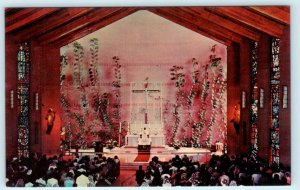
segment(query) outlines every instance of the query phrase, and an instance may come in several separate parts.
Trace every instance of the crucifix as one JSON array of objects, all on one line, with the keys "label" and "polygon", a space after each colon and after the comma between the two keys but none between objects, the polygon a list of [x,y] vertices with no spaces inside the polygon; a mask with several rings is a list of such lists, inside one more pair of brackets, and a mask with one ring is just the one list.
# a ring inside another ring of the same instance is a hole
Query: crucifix
[{"label": "crucifix", "polygon": [[144,109],[144,124],[148,124],[149,123],[148,116],[148,99],[149,93],[156,92],[160,92],[160,90],[150,89],[148,89],[148,85],[149,85],[148,81],[148,77],[147,77],[144,83],[144,89],[132,90],[133,93],[144,93],[145,111]]}]

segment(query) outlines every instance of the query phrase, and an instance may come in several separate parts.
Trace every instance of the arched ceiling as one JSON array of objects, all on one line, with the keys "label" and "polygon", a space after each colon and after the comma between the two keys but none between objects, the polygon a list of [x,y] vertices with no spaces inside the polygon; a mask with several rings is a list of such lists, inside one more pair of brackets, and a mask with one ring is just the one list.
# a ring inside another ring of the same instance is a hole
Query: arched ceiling
[{"label": "arched ceiling", "polygon": [[255,6],[251,7],[145,7],[116,7],[110,8],[106,7],[100,8],[5,8],[5,33],[13,35],[23,40],[36,40],[43,44],[62,46],[110,24],[139,10],[147,10],[158,15],[226,45],[230,45],[232,42],[241,43],[244,38],[259,41],[264,34],[280,38],[283,34],[284,29],[290,25],[290,10],[288,6]]}]

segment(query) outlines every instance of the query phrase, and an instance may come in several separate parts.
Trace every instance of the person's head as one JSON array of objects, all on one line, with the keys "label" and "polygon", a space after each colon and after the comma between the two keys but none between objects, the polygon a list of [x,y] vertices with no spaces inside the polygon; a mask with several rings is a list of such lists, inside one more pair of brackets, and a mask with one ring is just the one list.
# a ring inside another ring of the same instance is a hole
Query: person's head
[{"label": "person's head", "polygon": [[139,170],[142,170],[142,165],[139,165]]}]

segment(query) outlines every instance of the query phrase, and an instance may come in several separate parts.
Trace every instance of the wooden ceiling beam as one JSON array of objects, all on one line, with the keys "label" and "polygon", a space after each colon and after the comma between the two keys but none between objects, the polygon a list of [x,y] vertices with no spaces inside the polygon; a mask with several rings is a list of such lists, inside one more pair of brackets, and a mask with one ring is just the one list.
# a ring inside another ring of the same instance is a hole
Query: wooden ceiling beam
[{"label": "wooden ceiling beam", "polygon": [[200,17],[216,24],[227,29],[240,35],[246,37],[255,41],[259,41],[260,39],[261,34],[255,31],[241,25],[240,24],[224,18],[208,11],[203,7],[183,7],[182,10],[190,12],[193,14],[195,14],[195,16]]},{"label": "wooden ceiling beam", "polygon": [[16,11],[17,8],[5,8],[5,15],[8,15]]},{"label": "wooden ceiling beam", "polygon": [[[287,25],[290,25],[290,13],[286,11],[280,7],[276,6],[251,6],[249,8],[265,16],[273,19],[274,20]],[[285,7],[289,9],[289,6],[285,6]]]},{"label": "wooden ceiling beam", "polygon": [[216,41],[227,46],[231,45],[232,44],[232,40],[228,39],[225,37],[220,35],[213,32],[208,32],[195,24],[192,22],[184,20],[184,19],[173,15],[168,12],[164,11],[160,11],[162,10],[158,8],[156,9],[147,9],[147,10],[164,18],[180,25],[191,30],[200,34]]},{"label": "wooden ceiling beam", "polygon": [[271,36],[274,36],[280,38],[283,33],[284,27],[284,26],[272,20],[261,15],[256,14],[246,8],[242,7],[208,7],[209,10],[215,13],[222,15],[239,22],[245,24],[249,26],[257,29]]},{"label": "wooden ceiling beam", "polygon": [[[39,36],[46,33],[47,32],[55,29],[66,24],[72,20],[73,20],[82,16],[94,10],[94,8],[65,8],[60,11],[54,15],[48,18],[41,19],[38,23],[25,28],[24,30],[18,32],[18,37],[19,35],[20,39],[25,39],[25,40],[38,37]],[[36,27],[37,24],[39,27]]]},{"label": "wooden ceiling beam", "polygon": [[16,22],[17,22],[25,17],[26,17],[31,13],[32,15],[33,11],[37,11],[39,9],[33,8],[17,8],[15,9],[16,10],[12,9],[17,12],[14,13],[9,15],[7,15],[6,11],[5,14],[5,22],[6,26],[8,26]]},{"label": "wooden ceiling beam", "polygon": [[39,9],[35,12],[27,17],[25,17],[17,22],[14,22],[14,23],[10,25],[5,27],[5,32],[8,33],[21,28],[22,27],[29,24],[33,22],[58,10],[60,9],[58,8],[41,8],[43,9]]},{"label": "wooden ceiling beam", "polygon": [[121,9],[122,8],[98,8],[98,9],[86,15],[74,20],[73,21],[43,35],[39,37],[38,36],[38,41],[42,42],[43,43],[48,43],[56,40],[63,37],[92,23],[94,23],[98,21],[102,18],[114,13],[115,12]]},{"label": "wooden ceiling beam", "polygon": [[95,23],[91,23],[65,36],[63,36],[52,41],[46,42],[55,46],[59,46],[60,47],[68,44],[87,35],[100,29],[121,19],[139,10],[138,8],[123,8],[111,13],[110,15],[106,15],[106,16],[99,19]]},{"label": "wooden ceiling beam", "polygon": [[159,10],[162,12],[168,13],[173,15],[174,16],[179,17],[187,21],[187,22],[191,22],[193,23],[203,30],[208,31],[206,32],[211,33],[218,34],[219,36],[223,36],[228,39],[235,42],[240,43],[242,42],[242,36],[239,35],[216,24],[209,21],[196,16],[195,15],[188,12],[185,12],[183,11],[179,8],[160,8]]}]

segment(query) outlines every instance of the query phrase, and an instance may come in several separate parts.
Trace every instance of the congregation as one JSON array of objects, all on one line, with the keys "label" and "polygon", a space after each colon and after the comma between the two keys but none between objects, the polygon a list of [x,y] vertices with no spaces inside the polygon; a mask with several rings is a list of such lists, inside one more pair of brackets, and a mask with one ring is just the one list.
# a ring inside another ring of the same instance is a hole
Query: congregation
[{"label": "congregation", "polygon": [[182,157],[176,155],[173,159],[168,162],[161,162],[157,156],[154,156],[145,170],[145,172],[141,165],[136,172],[136,181],[138,186],[234,186],[279,185],[291,185],[291,175],[289,167],[285,167],[274,164],[270,166],[262,159],[253,157],[246,154],[240,154],[229,157],[227,154],[220,156],[213,155],[209,162],[201,165],[199,162],[194,162],[186,154]]},{"label": "congregation", "polygon": [[47,155],[39,156],[33,152],[28,158],[22,156],[19,160],[16,156],[7,162],[6,175],[6,185],[10,187],[84,187],[111,186],[120,174],[120,161],[118,157],[111,158],[107,158],[99,154],[93,158],[86,156],[81,157],[78,155],[73,159],[65,160],[62,155],[47,158]]}]

